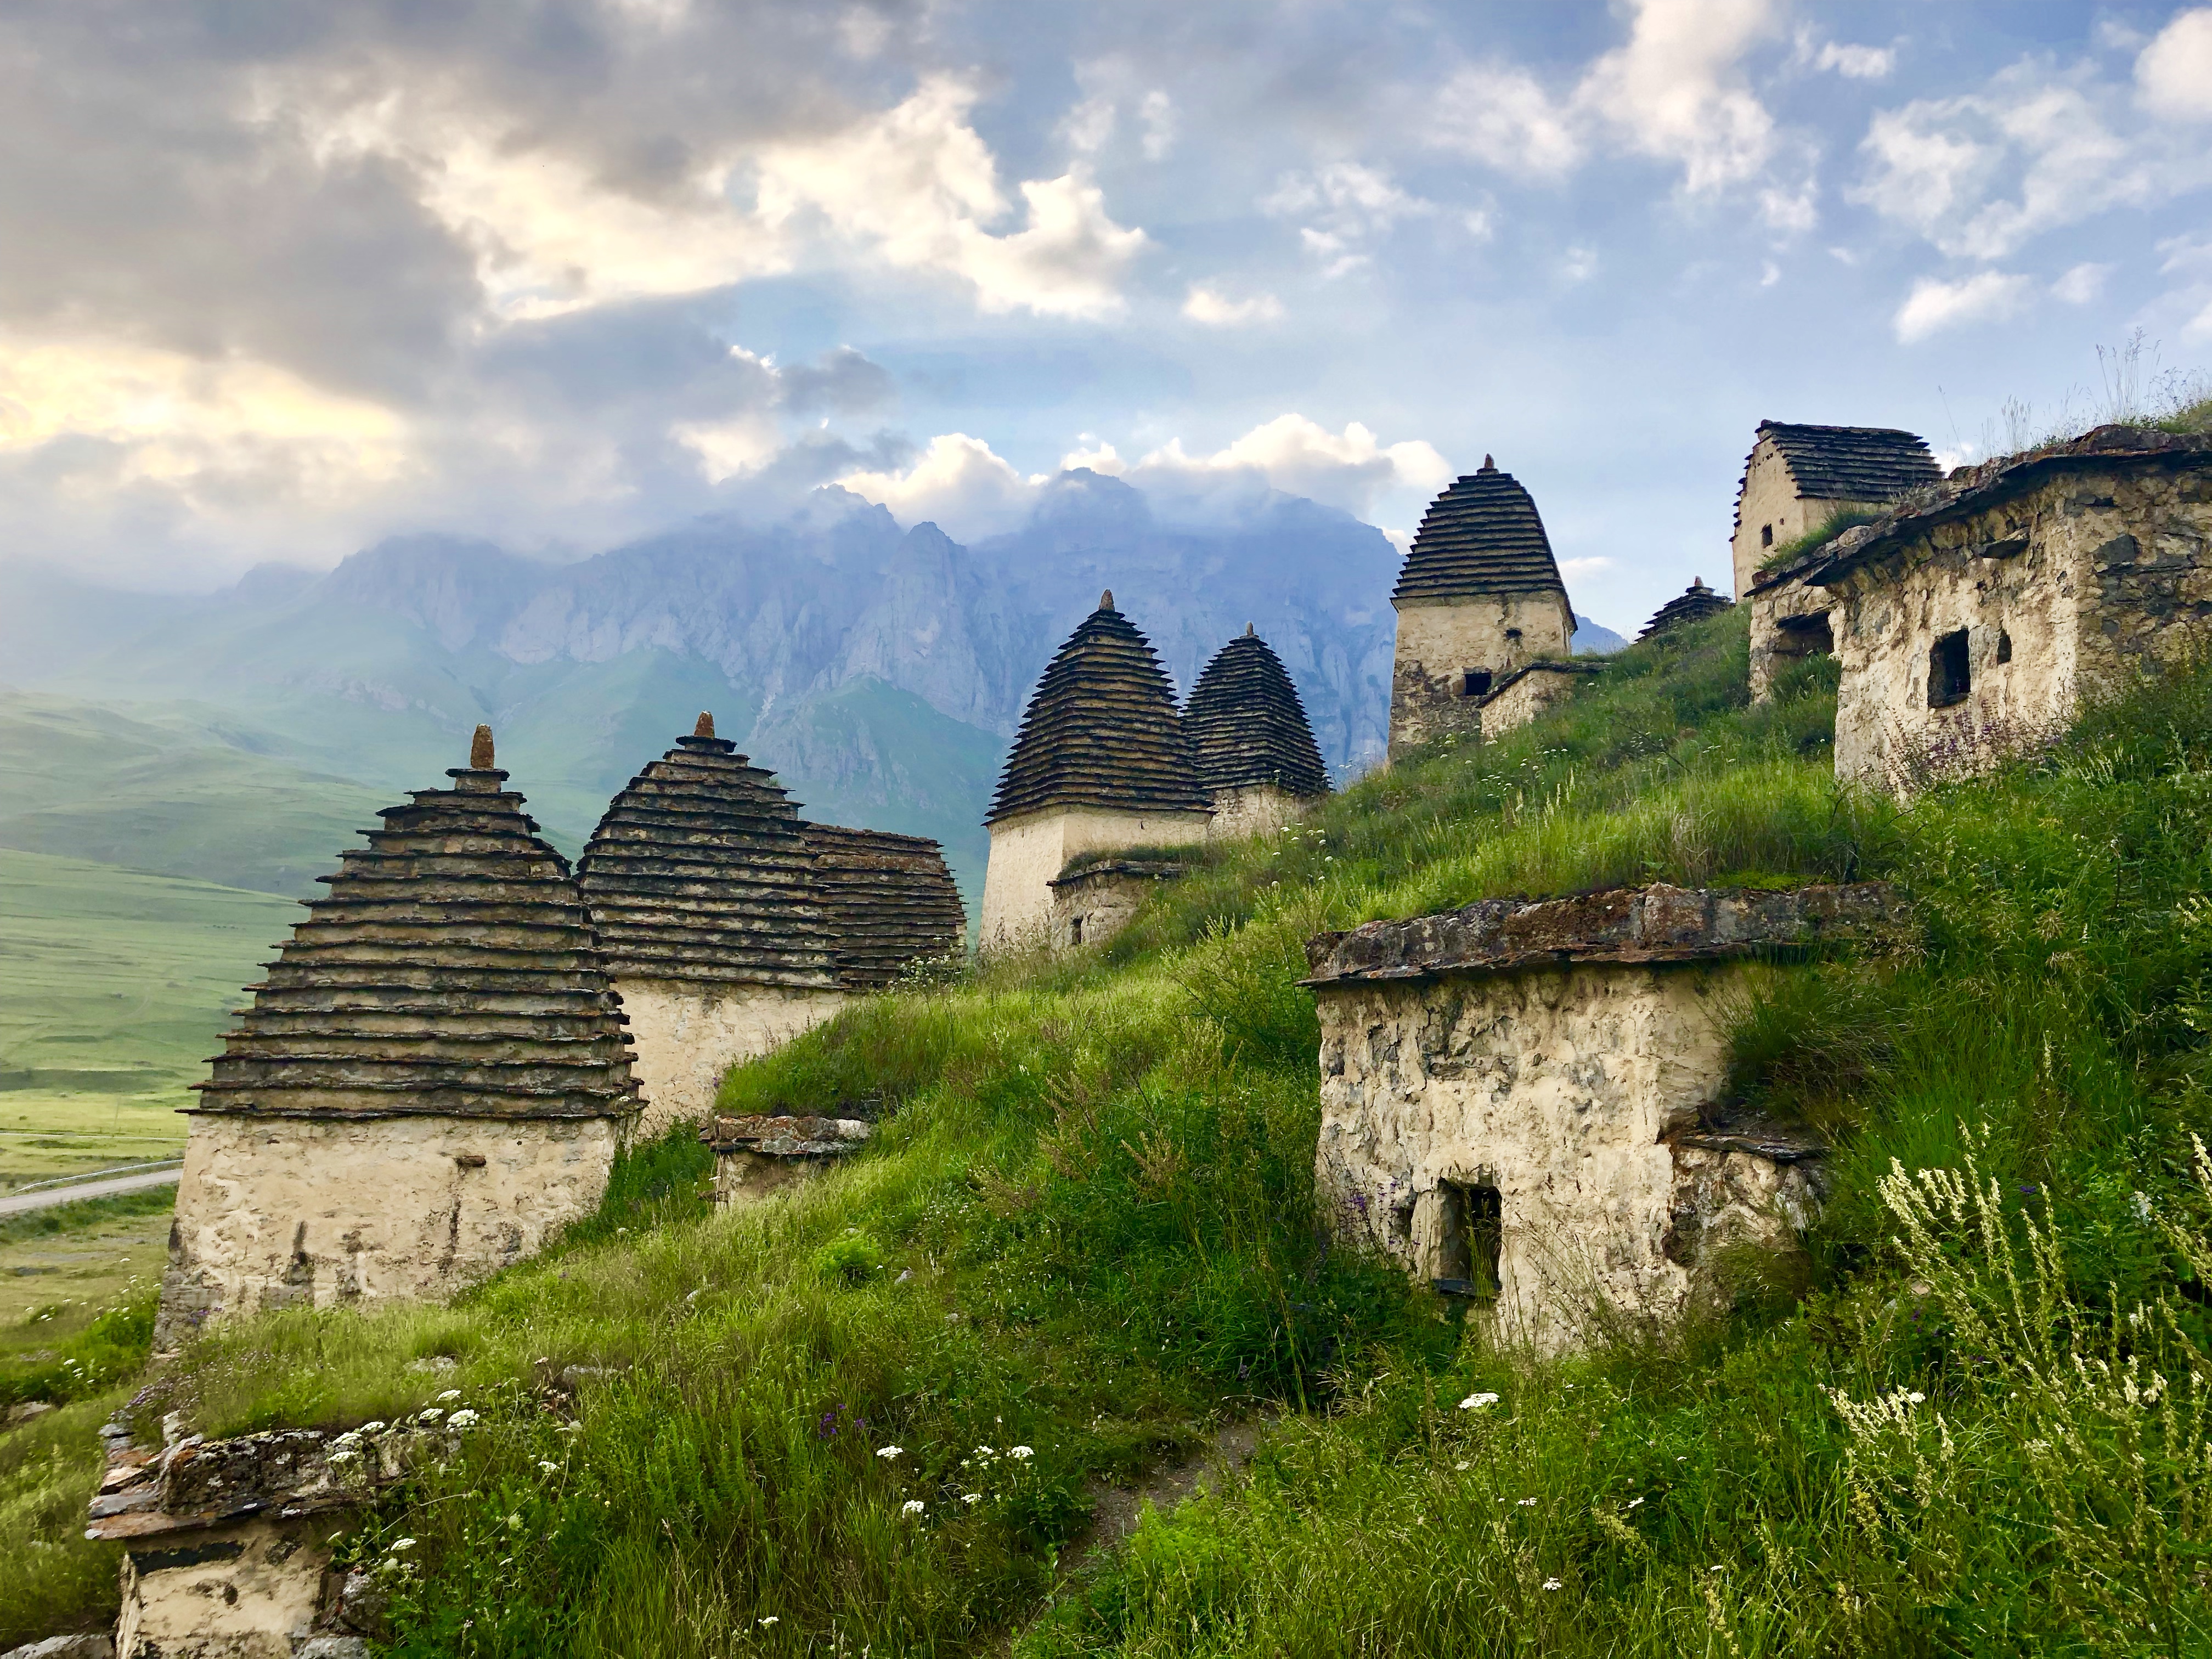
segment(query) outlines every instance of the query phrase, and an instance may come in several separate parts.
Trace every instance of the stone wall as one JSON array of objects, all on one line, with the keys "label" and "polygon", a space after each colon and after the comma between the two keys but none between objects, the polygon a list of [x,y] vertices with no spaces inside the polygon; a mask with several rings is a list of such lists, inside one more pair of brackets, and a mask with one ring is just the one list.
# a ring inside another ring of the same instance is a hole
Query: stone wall
[{"label": "stone wall", "polygon": [[1085,807],[1053,808],[1000,820],[990,825],[991,845],[980,930],[979,951],[997,951],[1044,947],[1051,940],[1053,893],[1050,884],[1078,855],[1129,848],[1193,845],[1204,842],[1211,820],[1210,814],[1176,812],[1144,813]]},{"label": "stone wall", "polygon": [[1494,684],[1492,692],[1479,701],[1480,735],[1487,741],[1531,722],[1547,708],[1570,696],[1585,678],[1602,672],[1597,664],[1579,664],[1570,661],[1542,661],[1528,664]]},{"label": "stone wall", "polygon": [[[1389,750],[1393,758],[1412,748],[1456,735],[1467,742],[1479,740],[1482,726],[1480,703],[1495,681],[1531,659],[1568,659],[1572,626],[1566,598],[1558,591],[1461,598],[1440,602],[1400,600],[1392,692]],[[1468,675],[1491,677],[1469,688]]]},{"label": "stone wall", "polygon": [[802,1115],[716,1115],[702,1127],[701,1137],[716,1154],[714,1200],[720,1206],[761,1202],[800,1185],[865,1145],[873,1131],[867,1121]]},{"label": "stone wall", "polygon": [[2063,457],[2016,489],[1987,489],[1940,508],[1888,520],[1838,539],[1836,557],[1813,578],[1833,597],[1831,620],[1842,669],[1836,732],[1838,777],[1905,793],[1931,780],[1978,769],[2063,730],[2087,696],[2123,687],[2147,665],[2203,641],[2212,611],[2212,455],[2186,465],[2086,455]]},{"label": "stone wall", "polygon": [[1161,882],[1176,880],[1183,873],[1181,865],[1157,860],[1109,860],[1059,878],[1051,884],[1053,895],[1049,939],[1053,949],[1096,947],[1123,930]]},{"label": "stone wall", "polygon": [[[1740,600],[1755,591],[1759,565],[1776,549],[1817,527],[1844,503],[1800,498],[1797,483],[1773,439],[1763,436],[1756,444],[1747,463],[1737,509],[1737,523],[1731,546],[1735,594]],[[1771,532],[1771,540],[1762,539],[1762,529]]]},{"label": "stone wall", "polygon": [[194,1113],[179,1182],[155,1345],[169,1350],[208,1318],[287,1306],[356,1305],[395,1297],[441,1298],[537,1251],[555,1231],[597,1207],[629,1120],[615,1118],[507,1120],[423,1115],[349,1121]]},{"label": "stone wall", "polygon": [[1273,832],[1299,819],[1317,798],[1300,798],[1273,786],[1261,785],[1219,791],[1212,797],[1214,815],[1208,826],[1207,839],[1211,842],[1233,841]]},{"label": "stone wall", "polygon": [[617,977],[613,983],[629,1022],[633,1073],[641,1083],[645,1103],[636,1133],[650,1139],[678,1121],[698,1121],[712,1111],[723,1077],[732,1065],[763,1055],[832,1017],[848,1000],[843,992],[799,989],[776,986]]},{"label": "stone wall", "polygon": [[1834,653],[1830,614],[1835,598],[1825,589],[1808,584],[1803,577],[1826,561],[1815,551],[1754,580],[1749,600],[1750,690],[1753,702],[1764,702],[1771,696],[1775,676],[1793,663],[1811,656]]},{"label": "stone wall", "polygon": [[1308,945],[1320,1021],[1322,1121],[1316,1155],[1317,1194],[1336,1227],[1455,1294],[1468,1294],[1501,1340],[1555,1352],[1609,1328],[1666,1322],[1703,1295],[1720,1297],[1732,1245],[1787,1248],[1817,1203],[1817,1143],[1800,1130],[1728,1120],[1721,1102],[1730,1058],[1723,1025],[1755,975],[1778,970],[1752,957],[1891,938],[1903,921],[1888,890],[1871,884],[1781,893],[1632,889],[1541,903],[1490,900],[1445,915],[1371,924]]}]

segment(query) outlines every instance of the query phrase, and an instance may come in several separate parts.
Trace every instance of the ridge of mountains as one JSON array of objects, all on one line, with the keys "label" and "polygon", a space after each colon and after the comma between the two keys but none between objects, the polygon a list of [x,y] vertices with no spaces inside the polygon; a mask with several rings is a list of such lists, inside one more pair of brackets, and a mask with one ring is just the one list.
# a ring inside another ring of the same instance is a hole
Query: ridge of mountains
[{"label": "ridge of mountains", "polygon": [[[195,598],[112,592],[27,563],[0,564],[0,846],[85,857],[270,891],[304,894],[377,803],[438,781],[479,720],[494,726],[502,764],[557,844],[577,849],[613,793],[708,708],[724,734],[777,774],[812,818],[936,836],[973,905],[988,849],[981,819],[1027,695],[1053,650],[1109,586],[1184,691],[1214,651],[1252,622],[1290,667],[1330,769],[1340,778],[1378,759],[1383,750],[1395,618],[1387,599],[1401,556],[1379,530],[1311,501],[1271,493],[1206,520],[1168,520],[1137,487],[1085,470],[1055,478],[1019,529],[963,546],[929,522],[902,531],[887,510],[832,487],[774,526],[704,518],[566,565],[536,562],[486,542],[428,533],[394,538],[353,555],[327,574],[264,565],[222,592]],[[1620,638],[1578,619],[1577,650],[1617,648]]]}]

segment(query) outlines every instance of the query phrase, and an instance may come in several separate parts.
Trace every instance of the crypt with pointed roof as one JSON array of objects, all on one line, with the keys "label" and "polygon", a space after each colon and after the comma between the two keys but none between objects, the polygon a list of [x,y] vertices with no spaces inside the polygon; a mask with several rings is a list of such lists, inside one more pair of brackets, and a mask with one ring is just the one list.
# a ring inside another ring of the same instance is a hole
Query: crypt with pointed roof
[{"label": "crypt with pointed roof", "polygon": [[1244,632],[1224,646],[1203,669],[1182,712],[1200,776],[1213,808],[1210,840],[1236,839],[1272,831],[1292,821],[1329,790],[1328,775],[1295,685],[1279,658],[1249,623]]},{"label": "crypt with pointed roof", "polygon": [[988,821],[991,841],[978,948],[994,952],[1051,944],[1054,883],[1078,857],[1129,848],[1188,845],[1204,841],[1212,816],[1170,681],[1145,636],[1115,607],[1110,589],[1054,655],[1035,690],[1004,768]]},{"label": "crypt with pointed roof", "polygon": [[[1572,611],[1541,519],[1528,491],[1487,455],[1477,473],[1461,477],[1431,504],[1416,534],[1391,599],[1398,616],[1389,736],[1389,756],[1454,735],[1477,740],[1484,730],[1484,703],[1515,680],[1511,724],[1530,716],[1548,697],[1533,696],[1534,688],[1551,691],[1550,678],[1571,683]],[[1529,672],[1551,666],[1565,672],[1533,680]]]}]

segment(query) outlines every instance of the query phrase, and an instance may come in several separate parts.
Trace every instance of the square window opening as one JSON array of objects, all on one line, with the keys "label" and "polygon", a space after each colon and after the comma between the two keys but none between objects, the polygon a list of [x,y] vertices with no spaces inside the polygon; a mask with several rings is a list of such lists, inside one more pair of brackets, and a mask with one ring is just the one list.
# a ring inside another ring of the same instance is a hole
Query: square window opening
[{"label": "square window opening", "polygon": [[1967,630],[1961,629],[1938,638],[1930,649],[1928,684],[1928,707],[1934,708],[1951,706],[1966,700],[1972,691]]},{"label": "square window opening", "polygon": [[1444,1182],[1438,1184],[1439,1231],[1438,1272],[1433,1282],[1437,1291],[1483,1303],[1495,1302],[1499,1290],[1502,1248],[1502,1195],[1495,1186]]},{"label": "square window opening", "polygon": [[1761,526],[1760,535],[1760,544],[1763,548],[1772,547],[1774,538],[1771,523]]},{"label": "square window opening", "polygon": [[1463,672],[1461,690],[1461,696],[1472,697],[1487,695],[1492,687],[1493,677],[1487,670],[1468,670]]}]

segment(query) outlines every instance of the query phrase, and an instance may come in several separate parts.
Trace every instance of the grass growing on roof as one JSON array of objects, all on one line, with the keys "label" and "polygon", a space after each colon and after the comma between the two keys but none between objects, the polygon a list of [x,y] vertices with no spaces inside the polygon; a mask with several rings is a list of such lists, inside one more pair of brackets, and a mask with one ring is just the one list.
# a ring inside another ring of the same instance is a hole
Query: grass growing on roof
[{"label": "grass growing on roof", "polygon": [[[282,1314],[211,1333],[139,1409],[180,1409],[208,1432],[469,1408],[459,1452],[391,1498],[356,1549],[396,1589],[391,1650],[413,1654],[1026,1653],[1030,1655],[2192,1651],[2212,1639],[2197,1570],[2212,1533],[2196,1498],[2209,1203],[2190,1167],[2212,1023],[2212,674],[2183,672],[2087,719],[2055,751],[1896,808],[1832,781],[1832,664],[1795,665],[1771,704],[1749,708],[1740,611],[1631,647],[1565,708],[1491,745],[1436,750],[1350,787],[1288,832],[1210,851],[1101,952],[1001,961],[951,983],[866,1000],[726,1083],[726,1109],[856,1112],[880,1125],[866,1152],[782,1203],[713,1217],[695,1195],[702,1154],[680,1134],[630,1155],[599,1218],[451,1307]],[[1313,1201],[1315,1014],[1296,984],[1311,932],[1506,894],[1550,895],[1626,881],[1771,884],[1882,875],[1907,887],[1926,926],[1915,951],[1767,973],[1732,1015],[1737,1092],[1835,1136],[1832,1199],[1800,1261],[1746,1265],[1731,1308],[1675,1335],[1546,1365],[1487,1347],[1396,1273],[1333,1247]],[[1126,1550],[1085,1563],[1087,1489],[1191,1448],[1224,1416],[1280,1411],[1247,1483],[1146,1522]]]}]

